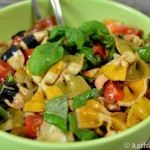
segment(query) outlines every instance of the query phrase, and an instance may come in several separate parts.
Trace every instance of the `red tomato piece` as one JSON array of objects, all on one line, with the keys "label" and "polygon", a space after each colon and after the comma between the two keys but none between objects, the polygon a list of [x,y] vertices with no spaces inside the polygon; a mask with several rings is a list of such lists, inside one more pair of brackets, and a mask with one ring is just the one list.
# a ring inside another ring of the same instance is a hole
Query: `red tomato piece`
[{"label": "red tomato piece", "polygon": [[52,27],[56,25],[57,25],[57,24],[56,20],[54,16],[49,16],[38,20],[34,26],[28,31],[29,33],[32,32],[30,33],[40,31],[44,29]]},{"label": "red tomato piece", "polygon": [[34,48],[30,48],[32,49],[29,49],[25,51],[24,50],[24,55],[26,62],[30,57],[30,56],[34,50]]},{"label": "red tomato piece", "polygon": [[36,133],[39,131],[40,127],[41,126],[43,122],[43,118],[42,115],[36,114],[34,115],[30,115],[25,117],[25,126],[27,131],[31,138],[35,139],[37,137]]},{"label": "red tomato piece", "polygon": [[97,43],[93,45],[93,48],[94,54],[99,55],[100,55],[101,59],[104,61],[105,58],[105,54],[103,49],[101,45],[99,45],[101,44],[97,42]]},{"label": "red tomato piece", "polygon": [[122,100],[124,96],[124,94],[123,90],[120,86],[118,81],[112,81],[110,80],[105,83],[105,84],[102,92],[106,99],[107,98],[109,100]]},{"label": "red tomato piece", "polygon": [[0,82],[2,82],[8,79],[7,78],[8,73],[11,73],[12,76],[14,73],[14,69],[6,62],[1,59],[0,60]]},{"label": "red tomato piece", "polygon": [[105,20],[104,23],[112,34],[125,34],[123,35],[127,34],[131,34],[139,36],[143,35],[142,34],[142,30],[129,26],[126,25],[121,22],[114,20]]}]

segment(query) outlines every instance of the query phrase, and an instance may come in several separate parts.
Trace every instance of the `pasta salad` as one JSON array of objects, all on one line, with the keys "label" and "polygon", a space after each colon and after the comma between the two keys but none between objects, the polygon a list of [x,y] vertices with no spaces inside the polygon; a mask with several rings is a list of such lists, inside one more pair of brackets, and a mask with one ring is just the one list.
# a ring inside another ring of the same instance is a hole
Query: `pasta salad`
[{"label": "pasta salad", "polygon": [[51,16],[40,20],[30,29],[26,31],[20,31],[11,37],[9,42],[0,44],[0,97],[0,129],[9,133],[26,138],[48,142],[69,142],[84,141],[113,135],[126,130],[150,116],[150,88],[149,84],[150,74],[150,36],[144,39],[142,30],[125,24],[120,21],[108,19],[101,22],[97,20],[86,21],[77,27],[71,27],[64,25],[57,25],[53,16]]}]

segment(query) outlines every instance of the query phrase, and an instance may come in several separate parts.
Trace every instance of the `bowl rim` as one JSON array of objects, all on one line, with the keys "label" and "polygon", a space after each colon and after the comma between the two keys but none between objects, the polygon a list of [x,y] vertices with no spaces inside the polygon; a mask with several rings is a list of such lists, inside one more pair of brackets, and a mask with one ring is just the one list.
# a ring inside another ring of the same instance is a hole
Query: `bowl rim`
[{"label": "bowl rim", "polygon": [[[61,143],[58,144],[54,143],[45,142],[36,140],[36,146],[44,148],[44,147],[59,148],[70,148],[70,146],[73,146],[75,148],[85,148],[91,146],[89,147],[99,144],[105,144],[109,141],[110,142],[112,142],[130,135],[143,128],[148,124],[150,123],[150,117],[149,117],[144,120],[136,125],[126,130],[116,134],[112,136],[100,138],[92,140],[86,141],[77,142]],[[150,22],[150,18],[146,15],[139,11],[131,7],[121,3],[115,1],[109,0],[92,0],[98,2],[119,7],[127,11],[129,11],[133,13],[136,13],[138,16],[143,18]],[[10,140],[18,143],[22,143],[28,145],[35,145],[35,140],[25,138],[14,135],[11,134],[4,131],[0,130],[0,137],[3,137]],[[11,9],[13,9],[22,5],[25,5],[31,3],[31,1],[21,1],[4,7],[0,9],[0,13],[4,13]],[[43,1],[41,0],[40,0],[38,1]]]}]

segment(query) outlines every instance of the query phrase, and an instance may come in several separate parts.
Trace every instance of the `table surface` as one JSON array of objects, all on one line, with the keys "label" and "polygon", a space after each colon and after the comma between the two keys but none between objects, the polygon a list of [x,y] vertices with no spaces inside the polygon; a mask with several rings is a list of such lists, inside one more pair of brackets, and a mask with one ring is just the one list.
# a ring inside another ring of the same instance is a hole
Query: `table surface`
[{"label": "table surface", "polygon": [[[115,1],[123,3],[132,7],[142,12],[148,16],[150,16],[150,0],[113,0]],[[23,1],[21,0],[0,0],[0,8],[1,8],[16,2]]]}]

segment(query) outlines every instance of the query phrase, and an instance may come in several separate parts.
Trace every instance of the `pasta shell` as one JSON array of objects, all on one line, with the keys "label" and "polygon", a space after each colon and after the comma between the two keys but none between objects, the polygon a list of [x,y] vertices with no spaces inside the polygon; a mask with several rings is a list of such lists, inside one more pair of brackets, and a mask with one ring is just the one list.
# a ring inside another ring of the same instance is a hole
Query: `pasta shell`
[{"label": "pasta shell", "polygon": [[71,75],[65,74],[61,76],[55,83],[55,85],[57,85],[61,90],[64,94],[66,94],[68,99],[71,99],[76,96],[91,89],[90,87],[82,77],[78,75],[78,76]]},{"label": "pasta shell", "polygon": [[132,106],[128,114],[127,122],[127,126],[130,127],[134,126],[135,125],[145,119],[150,116],[150,100],[143,96],[143,97],[140,98],[134,106]]},{"label": "pasta shell", "polygon": [[125,83],[123,87],[124,94],[124,98],[120,101],[118,101],[118,103],[120,106],[124,106],[129,107],[133,105],[145,94],[147,87],[147,79],[143,78],[142,79],[134,81],[128,82]]},{"label": "pasta shell", "polygon": [[92,99],[90,99],[85,106],[79,108],[75,111],[77,119],[79,129],[80,128],[94,128],[94,129],[99,127],[105,123],[106,125],[107,130],[109,131],[113,129],[115,131],[121,131],[127,129],[125,121],[122,119],[122,115],[124,119],[125,114],[124,113],[116,115],[107,111],[107,110],[99,101]]},{"label": "pasta shell", "polygon": [[25,104],[23,108],[23,111],[26,112],[43,112],[45,109],[45,98],[44,93],[40,87],[35,93],[31,99],[25,102]]}]

